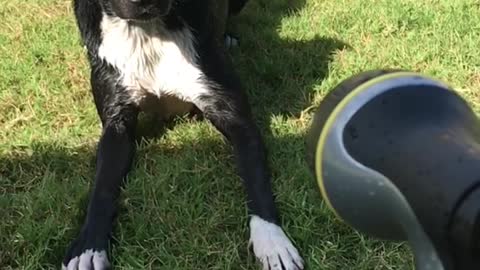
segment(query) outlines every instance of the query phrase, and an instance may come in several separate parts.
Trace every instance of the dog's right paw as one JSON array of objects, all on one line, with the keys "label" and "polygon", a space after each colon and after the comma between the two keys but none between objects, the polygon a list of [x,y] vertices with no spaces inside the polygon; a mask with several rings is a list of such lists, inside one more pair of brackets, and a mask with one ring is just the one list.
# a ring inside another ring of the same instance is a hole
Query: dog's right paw
[{"label": "dog's right paw", "polygon": [[65,259],[62,265],[62,270],[103,270],[110,269],[110,264],[107,257],[106,251],[102,250],[103,251],[96,251],[92,249],[85,250],[78,256],[70,258],[65,258]]},{"label": "dog's right paw", "polygon": [[[107,240],[99,241],[101,237],[94,235],[90,235],[91,237],[84,231],[80,235],[74,242],[72,242],[62,263],[62,270],[105,270],[110,269],[110,262],[109,262],[106,250],[107,244]],[[88,240],[90,239],[96,239],[94,240]]]}]

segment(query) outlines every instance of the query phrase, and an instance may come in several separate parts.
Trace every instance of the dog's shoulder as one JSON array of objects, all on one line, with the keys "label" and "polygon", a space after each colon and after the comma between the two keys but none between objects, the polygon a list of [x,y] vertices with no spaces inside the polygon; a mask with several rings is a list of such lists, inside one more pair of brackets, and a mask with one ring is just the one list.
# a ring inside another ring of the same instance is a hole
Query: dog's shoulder
[{"label": "dog's shoulder", "polygon": [[179,18],[183,22],[192,30],[198,42],[209,42],[215,39],[223,38],[225,32],[228,16],[229,0],[197,0],[193,1],[184,1],[177,5],[172,15]]},{"label": "dog's shoulder", "polygon": [[77,25],[80,32],[80,36],[83,43],[87,48],[90,53],[95,53],[100,45],[101,39],[101,33],[100,24],[102,20],[102,13],[100,4],[96,1],[84,0],[74,0],[74,13]]}]

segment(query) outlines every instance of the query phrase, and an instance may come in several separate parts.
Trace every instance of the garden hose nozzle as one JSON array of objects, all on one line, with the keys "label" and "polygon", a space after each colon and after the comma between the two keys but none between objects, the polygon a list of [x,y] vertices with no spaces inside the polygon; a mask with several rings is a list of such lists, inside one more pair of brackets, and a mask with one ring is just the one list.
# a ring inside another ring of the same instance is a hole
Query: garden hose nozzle
[{"label": "garden hose nozzle", "polygon": [[413,72],[390,70],[374,70],[355,75],[342,82],[324,98],[315,114],[307,138],[308,159],[325,201],[338,217],[357,230],[371,236],[387,240],[408,241],[412,249],[417,270],[472,270],[480,268],[480,121],[464,99],[443,83],[435,79]]}]

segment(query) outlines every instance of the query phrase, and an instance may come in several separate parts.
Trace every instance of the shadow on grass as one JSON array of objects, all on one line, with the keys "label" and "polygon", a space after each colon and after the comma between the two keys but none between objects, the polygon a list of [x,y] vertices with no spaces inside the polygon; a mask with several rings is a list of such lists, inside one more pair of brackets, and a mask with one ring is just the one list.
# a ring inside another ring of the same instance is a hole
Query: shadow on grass
[{"label": "shadow on grass", "polygon": [[[189,230],[199,239],[211,235],[214,242],[218,237],[211,230],[219,230],[240,233],[244,225],[230,219],[243,214],[243,207],[231,207],[234,196],[242,191],[240,184],[234,177],[234,169],[218,162],[219,156],[230,156],[229,150],[224,143],[219,147],[219,141],[206,139],[199,142],[185,142],[179,145],[142,144],[138,150],[138,156],[128,180],[126,193],[133,197],[128,198],[122,193],[118,219],[129,243],[135,243],[140,240],[136,238],[138,226],[142,227],[146,224],[153,226],[144,236],[145,242],[157,233],[168,235],[171,240],[152,242],[151,251],[161,244],[171,248],[172,252],[180,252],[183,246],[176,246],[177,238],[190,239],[184,235],[176,235]],[[33,264],[30,268],[45,267],[58,267],[71,240],[76,237],[83,223],[88,203],[89,190],[92,186],[95,169],[95,147],[66,147],[50,144],[33,144],[28,146],[11,149],[7,155],[0,155],[0,215],[4,221],[0,221],[0,260],[4,266],[9,266],[15,269]],[[224,203],[230,205],[225,211],[231,210],[237,214],[229,214],[230,222],[211,221],[201,224],[202,221],[196,218],[204,215],[222,218],[213,208],[187,209],[192,199],[187,195],[203,197],[205,203],[211,206],[218,205],[220,209]],[[169,220],[163,225],[153,218],[154,214],[159,215],[161,220]],[[203,184],[198,183],[192,186],[192,180],[206,178]],[[145,196],[144,185],[148,186],[147,190],[156,196]],[[162,206],[152,207],[156,200],[162,201]],[[237,205],[241,205],[243,198],[237,197]],[[215,180],[223,177],[227,178],[222,182]],[[206,173],[208,174],[199,178],[198,173]],[[173,185],[178,192],[171,193]],[[202,263],[208,265],[210,258]],[[171,178],[176,181],[165,181]],[[226,173],[230,168],[230,175]],[[152,216],[149,209],[153,209]],[[139,219],[146,221],[139,223]]]},{"label": "shadow on grass", "polygon": [[[115,264],[126,256],[134,256],[147,263],[158,256],[166,257],[150,266],[171,269],[192,269],[201,265],[208,269],[217,269],[221,265],[227,266],[243,265],[256,270],[254,258],[247,250],[248,231],[245,225],[246,217],[243,187],[236,174],[229,146],[213,139],[193,141],[187,141],[175,146],[151,143],[140,146],[134,168],[128,180],[128,186],[122,196],[114,236],[122,245],[115,245],[112,251]],[[0,223],[0,258],[4,264],[12,267],[57,268],[69,243],[77,234],[85,216],[89,190],[94,174],[94,147],[71,148],[48,144],[34,144],[25,149],[15,149],[11,154],[0,156],[0,214],[5,222]],[[300,250],[307,250],[319,244],[319,240],[335,240],[328,235],[345,234],[345,228],[332,226],[321,205],[315,185],[306,169],[302,165],[304,156],[298,153],[303,147],[303,141],[300,137],[279,137],[271,144],[277,150],[272,159],[277,169],[275,187],[283,217],[290,231]],[[160,245],[164,253],[154,254]],[[137,250],[137,243],[142,243],[142,250]],[[183,253],[188,253],[188,260],[183,258]]]},{"label": "shadow on grass", "polygon": [[[248,231],[246,225],[244,191],[231,160],[231,152],[227,144],[220,144],[218,139],[183,141],[181,145],[157,144],[153,143],[142,145],[127,187],[121,199],[121,206],[114,236],[121,243],[112,249],[113,263],[126,268],[141,265],[149,265],[150,269],[196,269],[200,265],[205,269],[258,269],[253,257],[247,250]],[[2,264],[15,269],[24,267],[28,269],[57,269],[67,246],[80,229],[88,200],[88,187],[94,176],[94,147],[71,148],[48,144],[35,144],[25,149],[15,149],[11,154],[0,156],[0,258]],[[383,258],[372,259],[372,249],[375,253],[390,252],[399,248],[392,244],[385,244],[378,241],[367,241],[349,228],[336,222],[329,210],[323,205],[316,186],[304,164],[303,153],[303,138],[293,135],[277,137],[271,144],[275,151],[271,158],[274,165],[275,191],[287,231],[303,254],[312,269],[352,269],[356,263],[368,264],[370,269]],[[388,259],[403,263],[403,259],[392,256]],[[132,265],[126,258],[136,258]],[[306,254],[316,254],[312,258]]]},{"label": "shadow on grass", "polygon": [[[332,57],[336,51],[349,47],[346,43],[333,38],[316,36],[307,40],[297,40],[293,38],[281,37],[278,30],[285,18],[294,17],[300,12],[305,4],[305,0],[283,0],[271,1],[261,0],[259,1],[250,1],[247,6],[246,12],[235,19],[232,25],[240,39],[240,47],[232,52],[236,67],[250,95],[250,100],[258,120],[268,128],[268,122],[271,115],[299,116],[300,112],[310,105],[310,98],[313,93],[313,86],[321,83],[328,74],[328,68]],[[295,22],[290,24],[285,21],[286,28],[295,27]],[[311,31],[302,29],[307,34]]]}]

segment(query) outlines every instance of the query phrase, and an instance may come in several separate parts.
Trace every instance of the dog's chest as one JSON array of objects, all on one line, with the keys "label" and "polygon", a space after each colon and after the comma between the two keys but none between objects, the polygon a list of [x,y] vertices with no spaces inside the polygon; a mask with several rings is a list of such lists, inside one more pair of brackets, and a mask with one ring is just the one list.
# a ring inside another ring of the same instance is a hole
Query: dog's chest
[{"label": "dog's chest", "polygon": [[192,102],[197,98],[208,91],[208,86],[201,71],[197,65],[197,55],[194,47],[192,33],[186,28],[175,32],[165,31],[160,22],[141,25],[134,25],[122,19],[104,16],[101,26],[102,34],[102,42],[99,48],[99,56],[117,69],[120,74],[120,82],[137,100],[141,100],[144,96],[153,94],[159,98],[163,96],[174,96],[185,101]]}]

